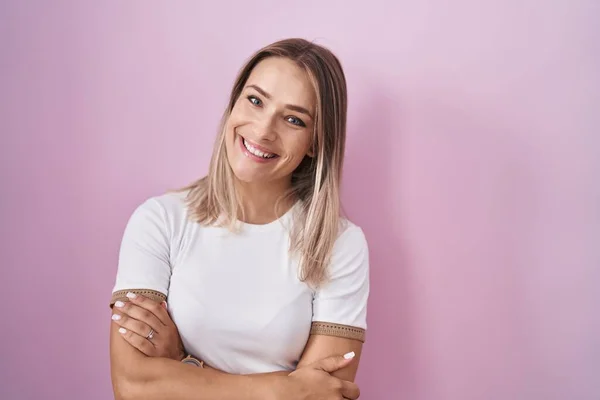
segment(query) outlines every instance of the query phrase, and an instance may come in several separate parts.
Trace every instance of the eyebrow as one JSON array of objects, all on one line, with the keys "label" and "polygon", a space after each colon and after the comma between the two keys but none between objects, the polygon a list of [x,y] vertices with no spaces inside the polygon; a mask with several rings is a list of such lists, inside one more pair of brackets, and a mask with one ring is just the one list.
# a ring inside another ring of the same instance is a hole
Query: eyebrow
[{"label": "eyebrow", "polygon": [[[300,106],[290,104],[286,104],[285,107],[290,109],[291,110],[308,115],[311,118],[313,118],[311,113],[305,108]],[[263,89],[256,85],[252,84],[247,86],[248,88],[252,88],[254,89],[266,98],[271,100],[272,96]]]}]

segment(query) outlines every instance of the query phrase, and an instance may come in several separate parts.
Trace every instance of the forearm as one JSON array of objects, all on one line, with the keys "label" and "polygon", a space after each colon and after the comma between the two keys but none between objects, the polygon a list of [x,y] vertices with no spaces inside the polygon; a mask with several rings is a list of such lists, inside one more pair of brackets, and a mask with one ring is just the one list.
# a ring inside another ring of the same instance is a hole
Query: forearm
[{"label": "forearm", "polygon": [[146,358],[138,360],[137,370],[127,374],[123,387],[122,400],[162,400],[166,398],[176,400],[263,400],[271,398],[274,392],[274,387],[279,384],[282,377],[282,373],[266,374],[242,375],[227,374],[210,368],[199,368],[163,358]]},{"label": "forearm", "polygon": [[200,368],[173,360],[159,357],[148,357],[125,341],[114,325],[111,331],[111,372],[115,396],[116,400],[162,400],[166,399],[181,400],[255,400],[269,400],[275,397],[273,393],[280,391],[287,380],[280,373],[270,374],[241,375],[227,374],[211,368]]}]

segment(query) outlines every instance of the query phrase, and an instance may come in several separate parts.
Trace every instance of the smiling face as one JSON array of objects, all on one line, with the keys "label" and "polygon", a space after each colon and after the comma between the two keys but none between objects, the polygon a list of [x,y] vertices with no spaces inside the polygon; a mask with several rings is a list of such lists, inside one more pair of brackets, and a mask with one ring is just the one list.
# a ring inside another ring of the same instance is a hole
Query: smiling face
[{"label": "smiling face", "polygon": [[306,156],[311,156],[310,151],[312,145],[316,98],[314,89],[306,72],[290,59],[279,57],[269,57],[258,63],[251,72],[227,120],[225,137],[227,157],[234,174],[239,180],[246,183],[273,184],[279,186],[290,187],[292,173]]}]

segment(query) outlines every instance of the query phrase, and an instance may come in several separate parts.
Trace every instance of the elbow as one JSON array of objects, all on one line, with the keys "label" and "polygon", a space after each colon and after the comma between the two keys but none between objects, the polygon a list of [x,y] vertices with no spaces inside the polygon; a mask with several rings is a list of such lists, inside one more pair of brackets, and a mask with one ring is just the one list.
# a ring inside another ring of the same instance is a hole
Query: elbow
[{"label": "elbow", "polygon": [[115,368],[112,372],[111,376],[114,396],[116,400],[147,400],[159,398],[155,388],[162,386],[161,372],[163,365],[163,360],[159,358],[153,359],[148,358],[144,363],[131,364],[126,367],[119,368]]},{"label": "elbow", "polygon": [[148,396],[143,390],[144,386],[140,381],[132,379],[126,376],[113,376],[112,381],[113,391],[115,400],[147,400]]},{"label": "elbow", "polygon": [[112,382],[114,396],[115,400],[136,400],[136,395],[135,384],[123,377],[119,378],[117,377],[113,377]]}]

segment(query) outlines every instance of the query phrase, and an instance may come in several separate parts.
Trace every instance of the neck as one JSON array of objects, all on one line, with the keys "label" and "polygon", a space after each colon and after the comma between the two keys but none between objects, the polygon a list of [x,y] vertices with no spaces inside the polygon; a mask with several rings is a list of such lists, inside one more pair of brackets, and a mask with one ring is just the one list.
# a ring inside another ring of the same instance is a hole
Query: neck
[{"label": "neck", "polygon": [[247,183],[238,181],[236,187],[244,215],[243,222],[251,224],[266,224],[274,221],[279,218],[287,212],[293,204],[293,200],[282,200],[278,205],[277,209],[274,208],[276,204],[290,187],[290,183],[280,184],[269,183],[265,184]]}]

